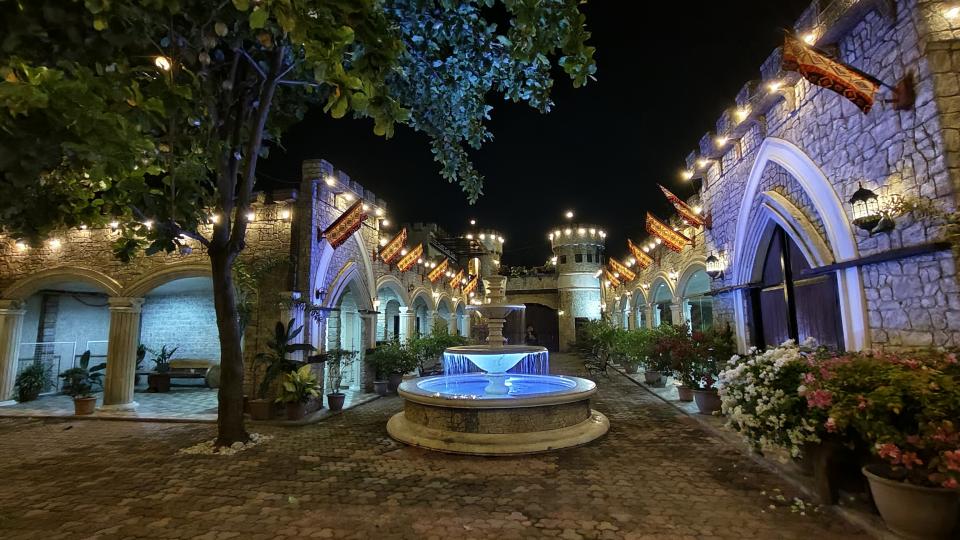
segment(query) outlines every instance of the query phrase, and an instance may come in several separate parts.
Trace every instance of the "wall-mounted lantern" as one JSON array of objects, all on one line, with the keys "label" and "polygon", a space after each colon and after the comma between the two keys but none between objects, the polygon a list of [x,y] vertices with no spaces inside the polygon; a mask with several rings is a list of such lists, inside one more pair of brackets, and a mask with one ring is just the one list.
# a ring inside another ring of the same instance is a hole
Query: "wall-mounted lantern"
[{"label": "wall-mounted lantern", "polygon": [[884,207],[879,196],[873,191],[863,187],[861,182],[858,188],[849,201],[853,210],[853,224],[873,235],[882,232],[888,232],[894,229],[896,224],[893,217],[888,209]]},{"label": "wall-mounted lantern", "polygon": [[706,273],[711,279],[716,279],[723,276],[724,264],[722,259],[711,253],[705,261]]}]

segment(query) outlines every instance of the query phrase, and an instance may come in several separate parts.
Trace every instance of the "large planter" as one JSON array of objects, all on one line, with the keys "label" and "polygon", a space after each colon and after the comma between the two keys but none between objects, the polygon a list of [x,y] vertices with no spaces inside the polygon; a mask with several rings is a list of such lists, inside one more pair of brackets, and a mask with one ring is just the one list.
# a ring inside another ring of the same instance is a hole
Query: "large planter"
[{"label": "large planter", "polygon": [[694,399],[701,414],[712,414],[717,411],[721,410],[721,401],[717,389],[709,389],[705,390],[693,389],[692,391]]},{"label": "large planter", "polygon": [[661,372],[653,370],[648,370],[644,372],[645,383],[652,385],[659,384],[662,376]]},{"label": "large planter", "polygon": [[388,390],[391,393],[396,393],[399,386],[402,382],[403,378],[403,375],[399,373],[393,373],[389,375]]},{"label": "large planter", "polygon": [[328,408],[333,412],[339,411],[343,408],[345,400],[346,395],[343,393],[330,393],[332,394],[327,394]]},{"label": "large planter", "polygon": [[272,415],[273,404],[270,400],[264,399],[257,399],[253,400],[249,400],[248,404],[251,418],[255,420],[269,420]]},{"label": "large planter", "polygon": [[18,387],[18,396],[17,401],[21,403],[35,400],[39,397],[40,389]]},{"label": "large planter", "polygon": [[89,415],[94,413],[96,407],[97,397],[78,397],[73,399],[75,410],[75,415]]},{"label": "large planter", "polygon": [[899,535],[912,539],[927,540],[957,538],[958,515],[960,515],[960,490],[917,486],[886,478],[877,474],[878,470],[873,466],[868,465],[861,469],[868,480],[873,498],[879,512],[888,528]]},{"label": "large planter", "polygon": [[801,471],[812,476],[814,481],[813,485],[818,504],[831,505],[838,503],[840,491],[855,493],[864,492],[863,477],[855,472],[861,468],[863,461],[859,453],[852,450],[840,441],[830,439],[826,439],[818,443],[808,442],[803,445],[800,467]]},{"label": "large planter", "polygon": [[299,420],[303,418],[306,414],[306,404],[301,402],[287,402],[286,405],[286,418],[289,420]]},{"label": "large planter", "polygon": [[163,372],[164,373],[155,372],[148,374],[148,390],[159,393],[167,393],[170,389],[170,378],[169,373]]},{"label": "large planter", "polygon": [[693,401],[694,397],[692,389],[684,386],[678,386],[677,388],[679,401],[684,402],[689,402]]},{"label": "large planter", "polygon": [[382,396],[386,396],[389,392],[389,381],[385,380],[375,380],[373,383],[374,390],[377,395]]}]

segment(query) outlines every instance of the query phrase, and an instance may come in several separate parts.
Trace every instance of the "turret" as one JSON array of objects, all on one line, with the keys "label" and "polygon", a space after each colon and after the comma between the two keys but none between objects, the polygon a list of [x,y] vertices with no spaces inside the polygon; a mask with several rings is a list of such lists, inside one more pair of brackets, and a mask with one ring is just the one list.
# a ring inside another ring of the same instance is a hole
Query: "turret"
[{"label": "turret", "polygon": [[559,325],[560,347],[562,351],[567,351],[576,339],[577,321],[594,320],[601,318],[601,287],[598,275],[605,261],[605,243],[606,233],[600,227],[590,224],[567,223],[549,233],[553,255],[552,263],[556,265],[558,273],[557,285],[559,296]]}]

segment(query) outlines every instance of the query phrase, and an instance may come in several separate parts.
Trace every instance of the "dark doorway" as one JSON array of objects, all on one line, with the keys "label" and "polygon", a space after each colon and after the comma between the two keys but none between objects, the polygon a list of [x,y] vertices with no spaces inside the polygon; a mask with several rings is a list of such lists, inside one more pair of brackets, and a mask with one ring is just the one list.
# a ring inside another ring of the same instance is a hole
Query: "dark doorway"
[{"label": "dark doorway", "polygon": [[559,351],[559,322],[557,310],[551,308],[541,304],[525,303],[526,309],[522,312],[514,312],[507,316],[504,330],[504,334],[510,344],[525,344],[526,327],[532,326],[537,337],[537,344],[545,347],[552,351]]},{"label": "dark doorway", "polygon": [[759,285],[751,289],[751,325],[754,344],[760,348],[778,345],[790,338],[801,342],[812,336],[820,344],[836,350],[843,350],[842,328],[836,282],[833,274],[804,277],[805,272],[810,270],[810,265],[799,248],[780,226],[776,226],[765,252],[762,275]]}]

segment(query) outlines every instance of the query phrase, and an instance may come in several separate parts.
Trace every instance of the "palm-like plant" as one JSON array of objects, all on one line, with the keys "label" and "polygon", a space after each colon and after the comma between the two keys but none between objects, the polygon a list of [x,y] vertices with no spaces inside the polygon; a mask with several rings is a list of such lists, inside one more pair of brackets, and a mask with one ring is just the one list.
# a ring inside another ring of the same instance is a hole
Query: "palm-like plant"
[{"label": "palm-like plant", "polygon": [[304,326],[294,327],[295,320],[291,319],[286,326],[281,321],[276,322],[274,337],[267,342],[267,351],[258,353],[255,357],[255,363],[259,366],[264,366],[264,374],[257,393],[260,399],[264,399],[274,380],[282,374],[295,371],[301,363],[288,358],[289,354],[297,352],[312,352],[316,348],[309,344],[293,342],[301,333]]},{"label": "palm-like plant", "polygon": [[78,365],[59,374],[60,378],[64,379],[64,392],[74,398],[82,398],[92,396],[94,387],[102,388],[103,371],[107,365],[104,363],[89,367],[91,351],[87,350],[81,356],[79,360]]}]

